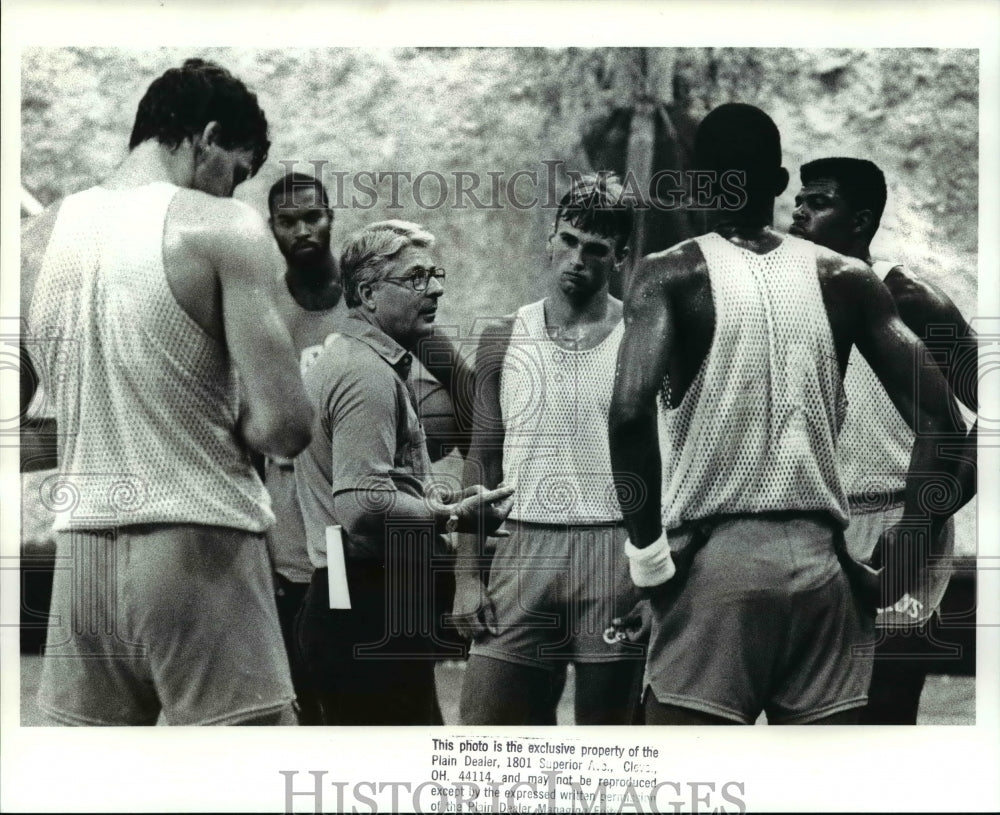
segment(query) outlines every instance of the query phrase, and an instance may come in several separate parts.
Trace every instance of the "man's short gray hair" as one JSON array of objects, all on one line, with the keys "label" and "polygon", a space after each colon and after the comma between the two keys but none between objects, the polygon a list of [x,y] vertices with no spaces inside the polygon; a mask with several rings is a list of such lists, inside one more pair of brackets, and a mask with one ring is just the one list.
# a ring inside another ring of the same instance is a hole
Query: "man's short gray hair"
[{"label": "man's short gray hair", "polygon": [[345,302],[348,307],[356,307],[362,303],[359,290],[362,285],[374,283],[384,278],[392,261],[407,247],[431,248],[436,238],[423,227],[415,223],[398,220],[390,220],[370,224],[351,236],[343,247],[340,262]]}]

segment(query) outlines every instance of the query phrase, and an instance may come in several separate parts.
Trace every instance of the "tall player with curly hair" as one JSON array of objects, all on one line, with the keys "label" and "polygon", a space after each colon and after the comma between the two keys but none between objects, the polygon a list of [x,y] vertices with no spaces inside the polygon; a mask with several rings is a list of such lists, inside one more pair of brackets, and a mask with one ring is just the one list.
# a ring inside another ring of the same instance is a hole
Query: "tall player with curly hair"
[{"label": "tall player with curly hair", "polygon": [[59,474],[48,484],[56,509],[57,567],[39,699],[40,708],[57,724],[90,725],[193,724],[293,724],[291,683],[277,618],[263,533],[274,520],[266,492],[251,462],[250,451],[292,458],[309,442],[311,418],[290,337],[275,308],[274,287],[284,266],[265,222],[248,206],[230,198],[234,188],[261,167],[269,148],[267,120],[254,95],[225,68],[194,58],[156,78],[139,104],[127,157],[106,182],[63,199],[23,226],[22,289],[32,362],[53,405],[59,429]]}]

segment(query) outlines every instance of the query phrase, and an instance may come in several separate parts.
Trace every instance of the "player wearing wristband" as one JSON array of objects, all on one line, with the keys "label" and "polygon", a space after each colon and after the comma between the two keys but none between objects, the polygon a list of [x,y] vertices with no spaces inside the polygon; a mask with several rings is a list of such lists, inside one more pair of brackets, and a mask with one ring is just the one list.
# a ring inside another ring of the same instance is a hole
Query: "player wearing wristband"
[{"label": "player wearing wristband", "polygon": [[[969,444],[949,408],[948,387],[936,365],[925,363],[922,345],[900,319],[890,293],[866,264],[772,229],[774,200],[787,186],[777,128],[767,115],[750,105],[726,104],[709,113],[698,128],[695,147],[698,168],[716,173],[717,210],[714,231],[647,258],[636,271],[625,305],[626,330],[619,359],[609,429],[613,469],[623,488],[638,480],[647,490],[623,503],[635,574],[666,577],[670,569],[639,560],[666,528],[677,573],[647,590],[653,617],[645,682],[646,724],[753,723],[764,710],[772,723],[849,723],[866,703],[872,661],[856,654],[874,641],[875,606],[895,602],[912,584],[900,529],[904,523],[915,539],[934,540],[945,519],[973,495],[972,468],[962,460],[940,460],[938,443]],[[902,524],[884,533],[879,541],[880,573],[849,558],[842,535],[850,514],[837,466],[837,437],[845,409],[841,379],[855,343],[918,436],[910,462]],[[943,487],[953,500],[922,507],[921,489]]]},{"label": "player wearing wristband", "polygon": [[269,149],[267,121],[253,92],[215,63],[194,58],[156,78],[138,105],[127,158],[104,184],[71,196],[25,225],[23,293],[29,303],[28,326],[34,337],[59,339],[31,347],[59,426],[59,476],[50,479],[49,506],[63,504],[56,521],[60,566],[55,572],[49,634],[38,705],[62,724],[102,725],[201,724],[293,724],[291,682],[281,640],[263,534],[273,521],[268,498],[249,453],[294,457],[308,442],[311,418],[289,334],[278,313],[273,290],[282,262],[263,220],[247,205],[230,199],[235,187],[258,170]]},{"label": "player wearing wristband", "polygon": [[[305,373],[306,390],[317,412],[313,441],[295,464],[295,477],[310,559],[316,568],[300,614],[297,640],[320,699],[324,724],[441,724],[434,683],[435,637],[433,625],[432,562],[435,536],[450,529],[496,531],[509,511],[511,490],[505,487],[487,491],[477,485],[451,498],[430,489],[430,461],[410,379],[411,354],[432,335],[438,300],[444,293],[444,271],[434,264],[432,236],[414,223],[391,221],[371,224],[349,240],[340,254],[344,296],[349,313]],[[334,557],[327,550],[329,526],[341,526],[350,608],[331,608],[328,596]]]},{"label": "player wearing wristband", "polygon": [[630,576],[634,584],[640,588],[646,588],[658,586],[671,579],[676,574],[676,566],[673,560],[667,536],[665,531],[658,540],[643,549],[636,548],[630,541],[625,541],[625,553],[629,563]]}]

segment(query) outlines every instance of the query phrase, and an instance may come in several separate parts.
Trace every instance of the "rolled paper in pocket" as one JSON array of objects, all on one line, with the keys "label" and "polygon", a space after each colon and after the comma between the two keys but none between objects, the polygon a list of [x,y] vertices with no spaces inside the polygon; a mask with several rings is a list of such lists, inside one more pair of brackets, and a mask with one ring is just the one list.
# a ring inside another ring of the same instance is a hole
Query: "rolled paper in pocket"
[{"label": "rolled paper in pocket", "polygon": [[342,527],[338,525],[333,525],[325,527],[325,535],[327,556],[329,604],[329,609],[350,609],[351,607],[342,534]]}]

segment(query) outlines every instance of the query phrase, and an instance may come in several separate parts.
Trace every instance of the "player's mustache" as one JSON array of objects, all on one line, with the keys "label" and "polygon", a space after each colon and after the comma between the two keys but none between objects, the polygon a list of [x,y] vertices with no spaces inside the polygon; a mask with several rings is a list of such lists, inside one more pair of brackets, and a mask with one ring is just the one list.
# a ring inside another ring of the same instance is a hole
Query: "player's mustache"
[{"label": "player's mustache", "polygon": [[307,238],[293,242],[292,247],[292,251],[294,251],[305,248],[312,249],[323,249],[324,245],[323,242]]}]

